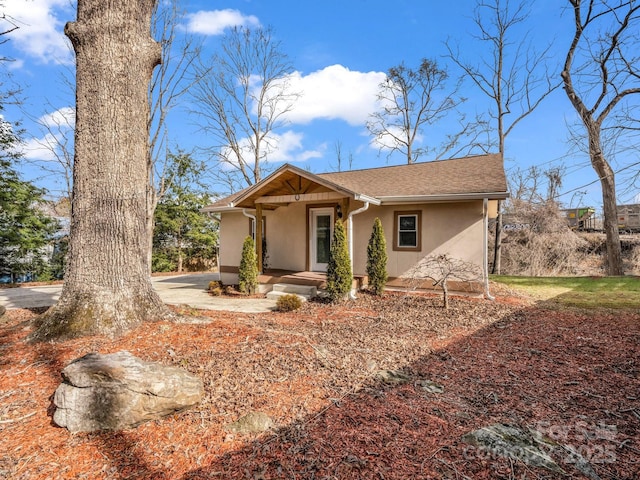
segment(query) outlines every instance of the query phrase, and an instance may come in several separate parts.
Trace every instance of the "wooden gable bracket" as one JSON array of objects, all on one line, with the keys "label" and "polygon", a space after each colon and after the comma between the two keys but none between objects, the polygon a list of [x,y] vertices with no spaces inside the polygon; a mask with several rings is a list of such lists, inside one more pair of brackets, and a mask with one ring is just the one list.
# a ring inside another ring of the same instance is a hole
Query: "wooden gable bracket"
[{"label": "wooden gable bracket", "polygon": [[319,202],[337,200],[343,200],[347,195],[337,192],[319,192],[317,193],[300,193],[288,195],[284,195],[264,196],[256,198],[255,201],[256,206],[266,204],[276,204],[300,202],[302,201],[307,202]]}]

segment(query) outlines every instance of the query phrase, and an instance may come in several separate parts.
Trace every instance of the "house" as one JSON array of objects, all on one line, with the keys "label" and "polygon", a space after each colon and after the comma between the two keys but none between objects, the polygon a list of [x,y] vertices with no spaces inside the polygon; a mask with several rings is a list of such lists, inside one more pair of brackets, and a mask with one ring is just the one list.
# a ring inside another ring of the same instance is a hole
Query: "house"
[{"label": "house", "polygon": [[496,216],[498,201],[508,198],[502,155],[491,154],[479,156],[332,173],[314,174],[287,163],[258,183],[204,208],[205,212],[220,215],[220,264],[221,280],[227,284],[237,284],[243,240],[248,235],[255,236],[260,272],[326,272],[334,223],[339,219],[345,224],[354,277],[366,277],[366,250],[375,218],[380,217],[387,241],[389,285],[393,284],[414,265],[425,257],[444,253],[475,265],[484,273],[484,284],[488,286],[487,265],[487,221]]}]

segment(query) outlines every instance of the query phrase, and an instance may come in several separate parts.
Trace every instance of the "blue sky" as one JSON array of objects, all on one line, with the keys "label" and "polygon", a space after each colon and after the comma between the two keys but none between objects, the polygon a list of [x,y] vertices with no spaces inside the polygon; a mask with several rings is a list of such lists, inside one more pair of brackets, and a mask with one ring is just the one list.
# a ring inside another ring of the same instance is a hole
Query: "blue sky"
[{"label": "blue sky", "polygon": [[[290,123],[279,132],[279,150],[272,155],[271,162],[291,162],[315,172],[329,171],[336,168],[335,145],[340,142],[344,160],[351,154],[354,168],[365,168],[406,162],[399,156],[388,158],[373,147],[365,126],[366,120],[375,109],[377,87],[388,68],[404,61],[407,66],[417,66],[423,57],[437,60],[441,66],[447,66],[453,78],[461,73],[444,58],[446,39],[456,43],[467,60],[479,59],[486,45],[471,36],[475,32],[472,17],[475,0],[458,0],[446,2],[431,0],[330,0],[319,2],[284,0],[233,0],[225,1],[183,0],[182,7],[187,13],[182,26],[201,39],[206,51],[214,52],[225,29],[235,25],[271,27],[295,69],[296,86],[305,93],[289,118]],[[27,160],[47,160],[52,154],[40,146],[47,138],[32,120],[54,123],[73,110],[73,97],[61,79],[73,61],[63,30],[66,21],[75,19],[75,10],[68,0],[6,0],[4,10],[21,26],[2,47],[3,55],[16,59],[8,66],[13,80],[23,88],[24,110],[7,107],[3,116],[12,123],[20,119],[26,131],[25,155]],[[573,206],[580,200],[582,205],[601,206],[600,186],[585,154],[568,154],[566,123],[576,122],[576,116],[563,91],[559,89],[531,116],[519,124],[506,140],[506,166],[509,171],[537,164],[543,168],[564,165],[566,170],[562,191],[567,192],[560,200]],[[528,23],[521,32],[528,30],[540,46],[551,42],[556,61],[562,61],[571,35],[570,15],[562,14],[559,0],[540,0],[533,6]],[[206,143],[188,113],[188,99],[172,112],[169,122],[170,143],[186,150]],[[25,161],[22,169],[25,176],[48,188],[54,196],[63,189],[59,181]],[[469,83],[465,83],[462,92],[468,99],[465,107],[470,114],[488,109],[488,99]],[[453,133],[451,121],[424,132],[425,141],[432,145],[439,143],[444,132]],[[620,188],[619,203],[632,202],[639,192]]]}]

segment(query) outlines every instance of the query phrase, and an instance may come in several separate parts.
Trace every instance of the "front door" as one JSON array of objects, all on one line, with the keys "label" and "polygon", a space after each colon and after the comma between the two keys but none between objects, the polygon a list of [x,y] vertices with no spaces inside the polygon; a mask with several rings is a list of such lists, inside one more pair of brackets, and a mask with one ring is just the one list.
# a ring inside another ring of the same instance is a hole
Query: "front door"
[{"label": "front door", "polygon": [[326,272],[330,253],[331,240],[333,235],[334,215],[334,208],[314,208],[309,210],[310,234],[310,270],[316,271]]}]

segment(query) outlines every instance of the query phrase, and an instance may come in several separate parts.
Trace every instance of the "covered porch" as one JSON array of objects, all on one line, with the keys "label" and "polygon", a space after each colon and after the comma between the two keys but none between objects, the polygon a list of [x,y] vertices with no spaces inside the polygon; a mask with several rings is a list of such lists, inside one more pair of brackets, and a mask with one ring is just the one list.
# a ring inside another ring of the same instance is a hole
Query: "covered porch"
[{"label": "covered porch", "polygon": [[[345,226],[353,271],[353,239],[354,233],[352,217],[368,209],[369,205],[379,205],[381,201],[340,186],[293,166],[286,166],[279,169],[261,182],[203,209],[218,214],[221,222],[220,237],[220,264],[221,280],[231,284],[237,277],[242,244],[247,232],[254,240],[262,290],[268,291],[270,285],[281,283],[297,285],[311,285],[323,289],[326,283],[325,274],[330,254],[330,246],[335,222],[342,221]],[[364,285],[361,277],[356,285]]]}]

